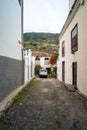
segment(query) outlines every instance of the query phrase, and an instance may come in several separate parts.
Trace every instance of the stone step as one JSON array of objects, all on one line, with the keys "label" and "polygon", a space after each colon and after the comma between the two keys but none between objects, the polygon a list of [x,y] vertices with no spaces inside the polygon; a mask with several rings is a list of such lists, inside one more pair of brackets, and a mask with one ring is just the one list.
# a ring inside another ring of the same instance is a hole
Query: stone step
[{"label": "stone step", "polygon": [[75,86],[71,84],[65,84],[65,88],[66,88],[70,91],[75,91]]}]

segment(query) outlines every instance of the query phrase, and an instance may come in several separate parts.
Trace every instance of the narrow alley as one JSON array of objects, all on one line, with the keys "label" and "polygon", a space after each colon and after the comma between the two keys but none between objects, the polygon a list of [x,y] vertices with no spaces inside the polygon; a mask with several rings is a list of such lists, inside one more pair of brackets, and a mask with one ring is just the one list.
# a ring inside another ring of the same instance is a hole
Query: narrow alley
[{"label": "narrow alley", "polygon": [[32,80],[27,88],[27,92],[25,97],[17,101],[14,101],[11,107],[3,114],[2,118],[0,118],[0,130],[87,130],[87,101],[77,93],[75,92],[71,92],[66,89],[61,82],[55,79],[48,79],[50,78],[44,79],[46,78],[40,79],[41,78],[36,78]]}]

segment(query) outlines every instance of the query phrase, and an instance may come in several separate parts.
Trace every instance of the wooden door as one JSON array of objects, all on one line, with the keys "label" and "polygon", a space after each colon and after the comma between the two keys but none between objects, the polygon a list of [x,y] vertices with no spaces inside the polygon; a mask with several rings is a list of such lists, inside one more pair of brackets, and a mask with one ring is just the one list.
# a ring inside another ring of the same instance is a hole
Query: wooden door
[{"label": "wooden door", "polygon": [[63,61],[62,64],[62,81],[66,82],[65,81],[65,61]]},{"label": "wooden door", "polygon": [[72,77],[72,82],[75,87],[76,90],[77,88],[77,62],[73,62],[72,67],[72,75],[73,79]]}]

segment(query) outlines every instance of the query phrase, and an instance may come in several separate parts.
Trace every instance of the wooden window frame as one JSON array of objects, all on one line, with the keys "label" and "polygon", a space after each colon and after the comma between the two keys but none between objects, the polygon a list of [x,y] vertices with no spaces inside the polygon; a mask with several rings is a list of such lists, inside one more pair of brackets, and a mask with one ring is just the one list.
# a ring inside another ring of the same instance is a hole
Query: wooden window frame
[{"label": "wooden window frame", "polygon": [[63,41],[62,44],[62,57],[66,56],[65,55],[65,41]]},{"label": "wooden window frame", "polygon": [[65,82],[65,61],[62,61],[62,81]]},{"label": "wooden window frame", "polygon": [[74,54],[77,50],[78,52],[78,24],[76,24],[72,30],[71,33],[71,53]]},{"label": "wooden window frame", "polygon": [[72,65],[72,83],[75,87],[76,90],[77,88],[77,62],[73,62]]}]

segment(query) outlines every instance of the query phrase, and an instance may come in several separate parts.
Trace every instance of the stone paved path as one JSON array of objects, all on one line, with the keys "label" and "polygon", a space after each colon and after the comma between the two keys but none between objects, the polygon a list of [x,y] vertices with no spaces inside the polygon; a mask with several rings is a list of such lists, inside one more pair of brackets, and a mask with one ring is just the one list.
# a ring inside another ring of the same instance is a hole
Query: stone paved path
[{"label": "stone paved path", "polygon": [[8,109],[0,120],[0,130],[87,130],[87,101],[78,94],[79,93],[74,92],[70,92],[64,88],[64,87],[58,80],[54,79],[41,79],[37,78],[32,81],[32,87],[29,87],[28,93],[27,94],[24,99],[21,100],[11,106],[12,107]]}]

